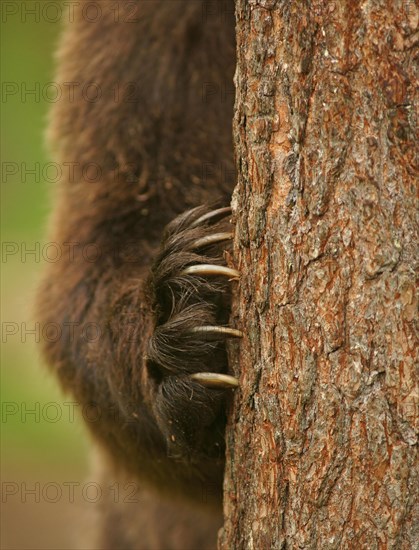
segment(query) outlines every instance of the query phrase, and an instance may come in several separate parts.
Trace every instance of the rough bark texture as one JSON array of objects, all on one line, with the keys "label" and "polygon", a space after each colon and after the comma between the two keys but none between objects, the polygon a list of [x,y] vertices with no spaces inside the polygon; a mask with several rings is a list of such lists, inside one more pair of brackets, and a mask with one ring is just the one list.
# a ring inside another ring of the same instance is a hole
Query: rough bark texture
[{"label": "rough bark texture", "polygon": [[234,199],[237,220],[236,257],[242,275],[235,315],[246,335],[233,365],[240,380],[228,433],[228,454],[225,487],[225,525],[219,540],[221,549],[323,548],[412,549],[418,545],[414,506],[419,483],[415,467],[417,403],[415,399],[415,280],[416,226],[415,133],[417,100],[414,96],[418,10],[413,1],[341,0],[333,2],[237,0],[238,57],[235,135],[239,180]]}]

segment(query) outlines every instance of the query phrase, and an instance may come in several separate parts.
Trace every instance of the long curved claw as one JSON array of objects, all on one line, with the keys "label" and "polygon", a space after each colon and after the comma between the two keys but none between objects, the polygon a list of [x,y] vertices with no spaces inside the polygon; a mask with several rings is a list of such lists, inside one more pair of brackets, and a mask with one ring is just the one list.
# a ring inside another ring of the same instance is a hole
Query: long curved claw
[{"label": "long curved claw", "polygon": [[221,334],[227,337],[242,338],[244,333],[240,330],[229,327],[217,326],[213,326],[207,325],[209,326],[201,326],[195,327],[190,331],[194,333]]},{"label": "long curved claw", "polygon": [[196,240],[192,245],[193,248],[198,248],[209,245],[228,240],[233,239],[234,234],[231,232],[224,232],[222,233],[214,233],[216,234],[206,236]]},{"label": "long curved claw", "polygon": [[232,210],[231,207],[224,207],[212,211],[205,214],[201,216],[197,219],[191,224],[191,227],[195,227],[213,218],[222,217],[231,214]]},{"label": "long curved claw", "polygon": [[238,280],[240,275],[239,271],[228,267],[209,264],[199,264],[190,266],[181,271],[181,275],[205,275],[224,276],[229,277],[230,280]]},{"label": "long curved claw", "polygon": [[216,389],[221,388],[237,388],[239,385],[238,379],[232,376],[218,373],[203,372],[201,373],[197,373],[190,375],[190,378],[194,380],[200,384],[205,387]]}]

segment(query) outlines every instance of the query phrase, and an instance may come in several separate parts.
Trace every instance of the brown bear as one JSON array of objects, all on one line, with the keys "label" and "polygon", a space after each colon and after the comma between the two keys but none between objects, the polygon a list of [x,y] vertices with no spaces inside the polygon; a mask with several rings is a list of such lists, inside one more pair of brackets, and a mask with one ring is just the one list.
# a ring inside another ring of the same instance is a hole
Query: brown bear
[{"label": "brown bear", "polygon": [[[60,261],[47,265],[38,295],[39,318],[45,326],[60,324],[61,338],[44,339],[44,355],[63,385],[83,406],[96,408],[96,418],[87,424],[101,451],[98,472],[104,490],[93,547],[107,549],[189,549],[214,548],[221,521],[221,508],[224,449],[225,402],[235,379],[218,375],[227,373],[225,339],[241,334],[228,326],[231,281],[238,273],[226,267],[223,252],[231,243],[232,230],[228,206],[235,179],[231,130],[234,104],[235,32],[234,1],[168,0],[83,0],[74,4],[59,48],[57,81],[65,92],[52,109],[48,140],[65,177],[56,188],[49,238],[65,249]],[[134,484],[136,499],[116,499],[113,483]]]}]

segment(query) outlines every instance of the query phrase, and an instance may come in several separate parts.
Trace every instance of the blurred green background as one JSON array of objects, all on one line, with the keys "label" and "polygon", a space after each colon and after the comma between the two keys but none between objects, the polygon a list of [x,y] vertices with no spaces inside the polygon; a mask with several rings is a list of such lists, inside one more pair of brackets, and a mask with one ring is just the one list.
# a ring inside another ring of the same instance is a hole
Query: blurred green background
[{"label": "blurred green background", "polygon": [[[75,517],[81,506],[81,489],[88,476],[88,455],[85,431],[78,417],[73,420],[65,403],[73,400],[60,392],[54,378],[41,363],[37,343],[38,337],[32,309],[34,290],[43,266],[42,249],[49,210],[49,192],[54,183],[45,179],[44,166],[50,161],[44,139],[48,111],[52,103],[52,95],[47,83],[54,82],[54,56],[61,28],[65,24],[66,14],[60,1],[38,0],[16,1],[2,0],[0,4],[1,14],[1,79],[2,83],[1,120],[1,226],[2,248],[1,307],[2,325],[1,372],[1,478],[2,482],[1,547],[5,549],[75,549]],[[73,502],[69,495],[68,483],[77,483]],[[36,253],[25,255],[25,248]]]}]

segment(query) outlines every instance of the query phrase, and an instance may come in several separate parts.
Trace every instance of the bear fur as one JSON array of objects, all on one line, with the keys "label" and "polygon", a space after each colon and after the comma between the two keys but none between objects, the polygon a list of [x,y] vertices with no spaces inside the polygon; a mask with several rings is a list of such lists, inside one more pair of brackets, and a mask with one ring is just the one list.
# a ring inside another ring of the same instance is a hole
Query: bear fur
[{"label": "bear fur", "polygon": [[[57,81],[65,92],[52,109],[48,137],[54,159],[61,164],[63,176],[56,189],[48,239],[62,246],[61,260],[47,265],[38,294],[38,316],[44,327],[60,325],[60,338],[44,338],[43,354],[65,389],[83,406],[96,411],[95,421],[86,422],[101,452],[97,474],[105,491],[100,503],[93,547],[112,549],[196,549],[216,547],[217,530],[222,524],[221,505],[226,391],[205,388],[188,377],[192,372],[227,372],[225,342],[193,333],[194,326],[224,325],[228,322],[230,282],[225,278],[184,276],[185,267],[200,263],[222,265],[224,242],[194,250],[194,242],[228,229],[228,216],[203,218],[214,204],[228,206],[235,180],[232,139],[235,55],[234,8],[233,1],[159,0],[84,0],[75,4],[72,20],[67,23],[58,53]],[[117,502],[107,489],[114,483],[136,483],[137,502]]]}]

